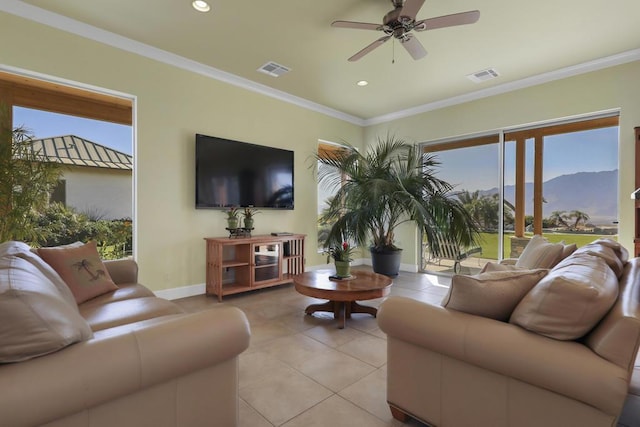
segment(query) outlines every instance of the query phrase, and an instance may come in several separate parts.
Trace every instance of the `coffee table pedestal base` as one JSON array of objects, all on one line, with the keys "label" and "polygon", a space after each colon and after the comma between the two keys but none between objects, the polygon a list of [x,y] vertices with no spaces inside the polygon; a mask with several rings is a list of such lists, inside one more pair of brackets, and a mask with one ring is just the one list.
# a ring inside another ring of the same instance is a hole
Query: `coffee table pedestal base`
[{"label": "coffee table pedestal base", "polygon": [[326,303],[320,304],[310,304],[305,310],[306,315],[310,315],[318,311],[334,313],[334,318],[339,320],[338,329],[344,329],[346,323],[346,319],[351,318],[351,313],[361,313],[370,314],[375,318],[377,315],[377,308],[373,307],[365,306],[359,304],[355,301],[327,301]]}]

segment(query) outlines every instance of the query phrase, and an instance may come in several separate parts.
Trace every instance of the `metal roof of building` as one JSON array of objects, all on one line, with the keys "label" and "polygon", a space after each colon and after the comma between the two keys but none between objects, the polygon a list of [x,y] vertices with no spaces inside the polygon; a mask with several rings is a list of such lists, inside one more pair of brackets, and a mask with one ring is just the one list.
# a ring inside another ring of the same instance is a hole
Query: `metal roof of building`
[{"label": "metal roof of building", "polygon": [[40,155],[45,157],[47,161],[58,162],[63,164],[70,165],[93,167],[113,169],[132,170],[132,156],[94,142],[79,137],[74,135],[68,135],[64,136],[54,137],[32,140],[31,143],[32,149]]}]

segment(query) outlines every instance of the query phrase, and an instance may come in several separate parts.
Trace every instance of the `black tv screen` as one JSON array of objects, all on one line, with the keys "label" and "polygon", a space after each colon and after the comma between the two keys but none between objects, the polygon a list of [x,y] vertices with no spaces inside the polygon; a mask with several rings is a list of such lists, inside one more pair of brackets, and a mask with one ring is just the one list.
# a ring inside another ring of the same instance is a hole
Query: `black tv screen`
[{"label": "black tv screen", "polygon": [[294,153],[290,150],[280,149],[198,134],[196,134],[195,149],[196,175],[196,208],[223,208],[232,206],[243,207],[251,206],[259,208],[294,209],[294,194],[293,190],[294,180]]}]

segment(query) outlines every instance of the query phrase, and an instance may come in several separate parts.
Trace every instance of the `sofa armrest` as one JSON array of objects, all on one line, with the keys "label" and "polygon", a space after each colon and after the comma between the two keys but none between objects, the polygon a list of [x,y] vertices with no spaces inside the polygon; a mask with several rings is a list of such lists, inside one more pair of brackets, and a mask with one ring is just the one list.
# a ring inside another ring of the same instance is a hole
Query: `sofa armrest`
[{"label": "sofa armrest", "polygon": [[109,274],[116,285],[137,283],[138,279],[138,266],[135,260],[129,259],[119,259],[117,260],[103,260],[103,262],[109,273]]},{"label": "sofa armrest", "polygon": [[578,342],[554,340],[525,330],[515,325],[452,310],[401,297],[390,297],[381,304],[377,317],[380,329],[389,335],[388,346],[393,345],[393,340],[400,340],[459,360],[520,381],[584,402],[612,415],[619,414],[627,394],[629,375],[624,369],[600,357],[586,346]]},{"label": "sofa armrest", "polygon": [[514,265],[517,263],[518,259],[519,258],[504,258],[506,259],[502,259],[499,263],[503,265]]},{"label": "sofa armrest", "polygon": [[0,366],[0,387],[3,397],[0,401],[0,412],[5,425],[39,425],[101,404],[234,358],[248,347],[250,336],[249,324],[243,312],[233,307],[222,307],[193,314],[170,317],[118,335],[99,337],[70,346],[58,352],[21,363]]}]

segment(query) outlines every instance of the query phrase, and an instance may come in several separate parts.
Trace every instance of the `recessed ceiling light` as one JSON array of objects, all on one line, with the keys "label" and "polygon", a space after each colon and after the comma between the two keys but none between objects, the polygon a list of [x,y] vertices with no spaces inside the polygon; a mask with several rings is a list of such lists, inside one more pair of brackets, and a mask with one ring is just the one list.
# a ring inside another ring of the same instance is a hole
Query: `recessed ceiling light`
[{"label": "recessed ceiling light", "polygon": [[368,81],[364,80],[361,80],[356,83],[359,86],[363,87],[368,85],[369,84]]},{"label": "recessed ceiling light", "polygon": [[192,2],[192,4],[193,8],[201,12],[206,12],[210,11],[210,7],[208,3],[206,1],[200,0],[196,0]]}]

